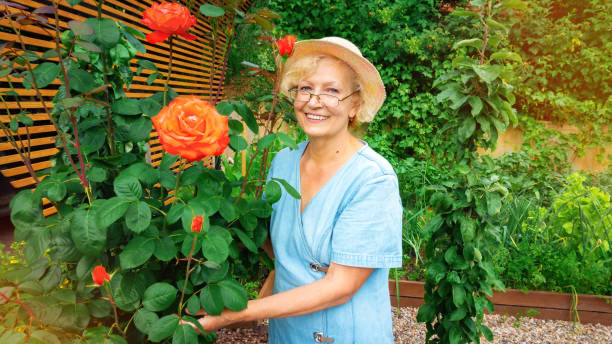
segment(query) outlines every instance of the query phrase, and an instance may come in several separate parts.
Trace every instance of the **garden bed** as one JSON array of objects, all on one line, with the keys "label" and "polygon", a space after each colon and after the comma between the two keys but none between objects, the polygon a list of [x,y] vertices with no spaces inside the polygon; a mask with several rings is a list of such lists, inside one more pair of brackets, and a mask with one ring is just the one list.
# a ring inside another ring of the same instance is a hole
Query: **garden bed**
[{"label": "garden bed", "polygon": [[[581,294],[577,295],[578,318],[575,318],[572,302],[573,294],[542,291],[524,291],[513,289],[507,289],[506,292],[494,292],[492,300],[495,306],[495,314],[508,314],[514,316],[521,316],[528,315],[534,318],[572,321],[576,320],[585,323],[600,323],[608,326],[612,325],[612,296],[598,296]],[[424,282],[408,281],[399,281],[399,303],[401,307],[418,307],[424,303],[423,299],[424,293]],[[390,280],[389,285],[392,306],[397,306],[396,281]]]}]

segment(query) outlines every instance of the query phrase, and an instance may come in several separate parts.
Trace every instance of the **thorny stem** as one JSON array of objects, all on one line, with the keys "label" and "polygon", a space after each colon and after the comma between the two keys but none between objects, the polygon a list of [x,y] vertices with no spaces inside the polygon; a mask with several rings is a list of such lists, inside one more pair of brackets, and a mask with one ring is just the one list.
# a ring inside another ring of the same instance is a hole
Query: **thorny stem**
[{"label": "thorny stem", "polygon": [[[59,136],[71,166],[77,175],[80,175],[79,171],[68,151],[68,147],[66,138],[61,131],[52,116],[49,108],[37,85],[36,77],[33,72],[33,69],[28,59],[24,59],[33,84],[35,92],[45,111],[48,115],[49,119],[58,135]],[[14,32],[16,32],[21,47],[23,51],[27,51],[26,47],[20,32],[15,26],[13,20],[8,20]],[[59,54],[59,30],[58,25],[59,21],[56,19],[56,48]],[[61,53],[58,58],[63,67]],[[56,9],[56,16],[57,18],[57,8],[54,0],[53,4]],[[61,69],[65,72],[64,68]]]},{"label": "thorny stem", "polygon": [[[216,30],[215,19],[212,19],[212,28],[211,32],[213,40],[212,39],[212,43],[211,70],[209,76],[209,100],[213,105],[214,107],[215,103],[213,103],[213,80],[215,72],[215,65],[216,43]],[[220,88],[221,86],[221,80],[218,87]]]},{"label": "thorny stem", "polygon": [[[104,286],[104,287],[107,293],[109,302],[110,302],[114,312],[115,323],[114,321],[113,327],[116,326],[121,332],[121,328],[119,326],[119,319],[116,305],[112,297],[108,284],[105,281]],[[122,333],[125,337],[125,333],[123,330]]]},{"label": "thorny stem", "polygon": [[[116,154],[114,140],[114,133],[112,119],[112,115],[109,107],[105,106],[107,117],[108,135],[109,133],[108,142],[111,156]],[[106,53],[102,51],[101,56],[103,71],[103,77],[105,85],[108,85],[107,69],[106,58]],[[99,21],[102,17],[102,6],[104,1],[102,0],[97,2],[98,17]],[[110,105],[110,100],[108,86],[105,90],[106,103]]]},{"label": "thorny stem", "polygon": [[179,318],[181,317],[183,306],[183,301],[187,284],[188,282],[189,276],[191,272],[190,269],[193,253],[194,252],[197,240],[197,234],[195,234],[194,237],[191,250],[189,256],[187,263],[186,271],[186,275],[182,291],[181,296],[179,303],[179,307],[178,314]]},{"label": "thorny stem", "polygon": [[[482,65],[484,64],[484,60],[486,47],[488,39],[488,24],[485,19],[484,23],[484,27],[485,31],[484,30],[483,45],[481,51],[479,64]],[[489,5],[487,9],[487,17],[490,17],[491,13],[491,2],[489,1],[486,3]]]},{"label": "thorny stem", "polygon": [[[12,147],[15,149],[22,160],[32,178],[38,183],[39,179],[36,174],[32,166],[30,158],[30,152],[29,148],[30,144],[30,137],[28,134],[28,149],[27,154],[24,155],[25,148],[22,141],[20,139],[21,145],[18,144],[11,130],[4,125],[4,123],[0,122],[0,127],[9,141]],[[11,116],[10,110],[3,97],[0,94],[0,99],[5,106],[9,119]]]},{"label": "thorny stem", "polygon": [[17,304],[26,310],[29,314],[29,318],[30,326],[28,326],[28,333],[27,337],[29,338],[33,319],[35,319],[35,316],[32,310],[26,305],[22,302],[18,293],[16,292],[17,301],[10,298],[4,293],[0,290],[0,297],[3,299],[7,302],[15,303]]},{"label": "thorny stem", "polygon": [[216,105],[219,100],[221,89],[224,82],[229,56],[229,48],[231,45],[232,40],[233,42],[234,35],[232,35],[227,39],[226,44],[224,50],[224,57],[221,72],[219,85],[218,85],[216,93],[212,103],[214,105]]},{"label": "thorny stem", "polygon": [[169,59],[167,75],[164,88],[163,100],[163,104],[164,108],[167,104],[167,100],[166,99],[168,91],[170,77],[171,77],[173,58],[173,38],[172,34],[169,38]]}]

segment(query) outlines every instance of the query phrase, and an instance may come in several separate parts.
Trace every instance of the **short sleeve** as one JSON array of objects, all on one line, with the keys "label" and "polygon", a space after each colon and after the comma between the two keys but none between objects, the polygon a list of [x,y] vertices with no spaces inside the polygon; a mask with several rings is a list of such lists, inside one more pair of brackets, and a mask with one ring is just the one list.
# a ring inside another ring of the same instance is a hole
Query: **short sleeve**
[{"label": "short sleeve", "polygon": [[375,268],[386,268],[401,267],[402,261],[402,209],[398,186],[397,177],[392,174],[386,174],[372,179],[364,185],[362,185],[342,211],[333,228],[331,262],[349,266]]}]

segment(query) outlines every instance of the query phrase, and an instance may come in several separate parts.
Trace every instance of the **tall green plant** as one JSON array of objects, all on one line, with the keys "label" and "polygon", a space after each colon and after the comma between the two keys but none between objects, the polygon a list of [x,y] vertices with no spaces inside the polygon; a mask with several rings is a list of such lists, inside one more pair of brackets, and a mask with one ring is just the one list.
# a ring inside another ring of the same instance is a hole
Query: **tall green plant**
[{"label": "tall green plant", "polygon": [[498,237],[499,228],[492,219],[500,212],[503,200],[509,193],[496,174],[478,172],[488,170],[479,165],[490,163],[490,159],[484,158],[481,163],[476,152],[478,147],[490,148],[495,146],[499,132],[503,132],[512,123],[516,125],[516,113],[512,106],[514,102],[513,88],[509,83],[512,77],[511,61],[521,61],[517,53],[497,48],[509,29],[497,20],[502,10],[522,8],[526,5],[517,0],[501,1],[471,1],[471,10],[455,10],[449,15],[474,18],[483,30],[481,36],[456,42],[452,47],[459,52],[452,62],[453,70],[437,79],[434,85],[441,91],[437,96],[440,101],[446,101],[455,113],[446,127],[454,133],[455,155],[460,160],[455,166],[455,178],[434,189],[430,201],[436,215],[427,225],[432,234],[426,250],[426,264],[425,303],[419,310],[417,319],[427,325],[427,343],[458,343],[479,342],[482,335],[490,341],[493,335],[489,328],[482,324],[485,309],[492,313],[493,305],[487,296],[492,296],[492,287],[504,290],[502,282],[496,277],[491,261],[492,240]]}]

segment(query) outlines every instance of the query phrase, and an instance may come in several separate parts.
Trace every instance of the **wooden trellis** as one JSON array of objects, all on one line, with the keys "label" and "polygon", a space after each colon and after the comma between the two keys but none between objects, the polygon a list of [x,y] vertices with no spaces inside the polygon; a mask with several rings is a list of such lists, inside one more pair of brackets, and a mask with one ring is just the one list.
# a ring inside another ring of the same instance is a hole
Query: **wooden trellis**
[{"label": "wooden trellis", "polygon": [[[173,44],[173,67],[169,86],[182,95],[193,94],[207,100],[210,96],[210,84],[213,56],[211,26],[205,17],[198,12],[200,6],[211,1],[195,0],[180,0],[197,18],[197,24],[188,31],[199,38],[193,41],[188,41],[180,37],[175,38]],[[23,88],[20,78],[11,78],[21,101],[21,106],[29,112],[28,116],[34,121],[34,126],[29,126],[31,157],[34,170],[38,171],[51,167],[50,157],[59,152],[55,146],[56,133],[42,104],[36,96],[35,91]],[[146,79],[154,71],[145,70],[139,75],[134,75],[133,83],[126,95],[133,98],[146,98],[159,91],[163,91],[169,58],[169,44],[165,42],[153,45],[140,38],[146,49],[146,54],[138,53],[131,65],[132,72],[137,72],[137,59],[144,58],[154,63],[162,75],[149,86]],[[35,184],[21,158],[13,148],[4,133],[0,132],[0,170],[15,189],[31,187]],[[105,0],[102,9],[103,17],[111,18],[147,34],[152,31],[141,24],[142,11],[154,2],[149,0]],[[60,25],[61,30],[68,29],[67,22],[71,20],[83,21],[88,18],[97,16],[96,0],[84,0],[78,5],[71,7],[66,0],[58,0]],[[22,38],[30,50],[43,52],[55,46],[53,31],[47,32],[33,25],[22,26]],[[223,28],[229,27],[233,20],[233,14],[227,12],[217,27],[218,39],[214,57],[213,90],[217,89],[221,82],[222,48],[227,38]],[[17,37],[12,30],[8,19],[2,19],[0,23],[0,41],[17,41]],[[158,165],[161,158],[161,147],[155,131],[152,131],[150,143],[153,165]],[[57,79],[40,91],[48,105],[60,86],[60,80]],[[13,0],[13,2],[27,7],[32,11],[38,8],[51,5],[51,1]],[[14,96],[3,95],[11,112],[18,112],[19,106]],[[8,83],[4,77],[0,82],[0,92],[11,91]],[[18,139],[27,142],[25,126],[18,129]],[[253,0],[243,0],[239,8],[245,12]],[[11,119],[5,114],[0,114],[0,121],[8,123]],[[55,25],[54,20],[50,17],[50,24]],[[221,5],[221,3],[212,1],[213,5]],[[223,92],[221,84],[221,96]]]}]

